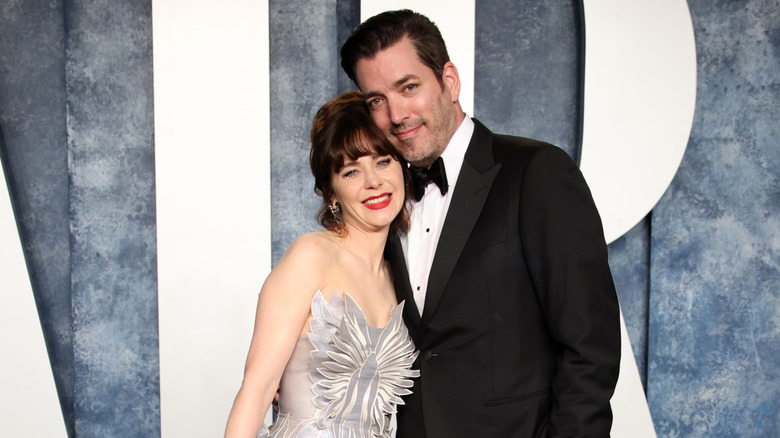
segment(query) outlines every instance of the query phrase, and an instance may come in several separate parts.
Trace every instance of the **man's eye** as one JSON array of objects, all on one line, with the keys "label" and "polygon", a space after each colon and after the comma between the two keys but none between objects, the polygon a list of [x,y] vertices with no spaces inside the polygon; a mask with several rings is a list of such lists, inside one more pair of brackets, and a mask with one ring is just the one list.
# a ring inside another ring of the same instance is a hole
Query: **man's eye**
[{"label": "man's eye", "polygon": [[373,98],[367,102],[368,106],[372,109],[375,108],[381,103],[381,99],[379,98]]},{"label": "man's eye", "polygon": [[412,91],[417,88],[418,85],[413,83],[411,84],[407,84],[404,88],[405,91]]}]

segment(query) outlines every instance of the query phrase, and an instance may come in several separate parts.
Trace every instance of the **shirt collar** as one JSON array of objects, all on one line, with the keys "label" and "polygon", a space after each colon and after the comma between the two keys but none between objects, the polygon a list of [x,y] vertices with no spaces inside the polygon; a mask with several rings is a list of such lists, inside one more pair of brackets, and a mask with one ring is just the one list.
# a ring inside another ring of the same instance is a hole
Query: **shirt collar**
[{"label": "shirt collar", "polygon": [[450,191],[455,186],[463,163],[463,161],[475,127],[473,120],[470,117],[466,116],[450,140],[447,146],[441,155],[443,159],[449,187]]}]

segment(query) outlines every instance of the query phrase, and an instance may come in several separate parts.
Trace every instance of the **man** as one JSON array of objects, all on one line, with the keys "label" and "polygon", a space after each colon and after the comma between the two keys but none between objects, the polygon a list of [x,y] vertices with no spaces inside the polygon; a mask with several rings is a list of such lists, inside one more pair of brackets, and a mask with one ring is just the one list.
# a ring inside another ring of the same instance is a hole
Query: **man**
[{"label": "man", "polygon": [[342,47],[342,67],[361,90],[375,120],[423,181],[430,176],[444,187],[421,185],[416,195],[410,232],[389,242],[387,252],[393,268],[398,300],[406,300],[405,321],[420,353],[417,365],[422,373],[398,414],[398,438],[509,437],[567,436],[608,437],[612,419],[609,402],[617,380],[620,351],[619,309],[607,259],[601,222],[583,177],[571,159],[559,148],[533,140],[493,134],[479,122],[466,117],[459,104],[460,79],[436,26],[420,14],[404,10],[381,13],[358,26]]}]

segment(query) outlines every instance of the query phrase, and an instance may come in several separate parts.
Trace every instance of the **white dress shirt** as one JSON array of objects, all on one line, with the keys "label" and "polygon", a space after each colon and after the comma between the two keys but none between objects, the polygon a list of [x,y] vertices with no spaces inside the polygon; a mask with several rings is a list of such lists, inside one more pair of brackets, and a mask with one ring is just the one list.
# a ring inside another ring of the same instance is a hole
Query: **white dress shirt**
[{"label": "white dress shirt", "polygon": [[409,232],[405,235],[401,234],[400,238],[408,269],[415,302],[421,315],[423,311],[429,276],[444,221],[446,217],[466,151],[474,130],[474,122],[467,116],[456,131],[441,156],[443,160],[449,188],[446,194],[442,196],[438,186],[431,184],[427,186],[424,194],[419,202],[412,201],[412,207]]}]

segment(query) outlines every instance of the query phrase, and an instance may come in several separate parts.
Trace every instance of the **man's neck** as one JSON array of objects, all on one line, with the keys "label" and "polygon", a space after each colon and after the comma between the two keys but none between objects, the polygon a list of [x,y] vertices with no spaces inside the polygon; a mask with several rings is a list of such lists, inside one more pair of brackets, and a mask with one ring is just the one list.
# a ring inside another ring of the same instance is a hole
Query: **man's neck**
[{"label": "man's neck", "polygon": [[451,142],[453,137],[461,126],[466,117],[465,113],[459,110],[457,125],[455,129],[447,140],[447,144],[443,150],[437,155],[430,158],[424,162],[410,163],[412,165],[419,168],[429,168],[439,157],[443,155],[445,151]]}]

